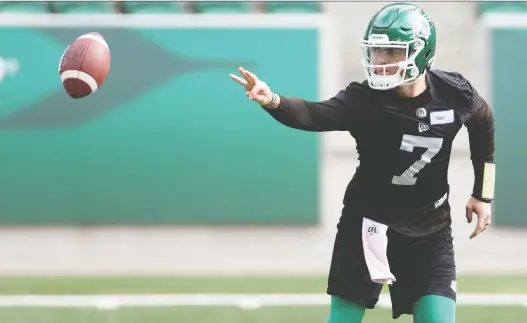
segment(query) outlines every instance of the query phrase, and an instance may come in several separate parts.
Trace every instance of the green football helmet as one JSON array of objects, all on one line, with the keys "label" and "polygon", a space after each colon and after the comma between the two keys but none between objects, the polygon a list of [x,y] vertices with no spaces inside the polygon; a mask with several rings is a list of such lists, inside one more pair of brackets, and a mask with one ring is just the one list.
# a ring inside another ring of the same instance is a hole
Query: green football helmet
[{"label": "green football helmet", "polygon": [[[373,16],[360,43],[363,53],[362,65],[370,88],[381,90],[388,90],[404,84],[409,84],[415,81],[420,75],[424,75],[431,66],[435,58],[436,32],[434,24],[425,12],[415,5],[406,3],[394,3],[384,7]],[[396,56],[400,58],[394,60]]]}]

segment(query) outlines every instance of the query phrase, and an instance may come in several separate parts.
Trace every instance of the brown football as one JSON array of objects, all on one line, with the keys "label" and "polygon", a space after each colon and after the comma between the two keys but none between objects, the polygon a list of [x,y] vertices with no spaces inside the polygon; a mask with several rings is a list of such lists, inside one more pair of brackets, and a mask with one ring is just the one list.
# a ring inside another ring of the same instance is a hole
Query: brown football
[{"label": "brown football", "polygon": [[91,32],[78,37],[75,41],[66,48],[60,60],[59,67],[59,71],[64,89],[71,97],[76,99],[85,97],[95,92],[104,82],[110,70],[110,53],[109,46],[101,35],[95,32]]}]

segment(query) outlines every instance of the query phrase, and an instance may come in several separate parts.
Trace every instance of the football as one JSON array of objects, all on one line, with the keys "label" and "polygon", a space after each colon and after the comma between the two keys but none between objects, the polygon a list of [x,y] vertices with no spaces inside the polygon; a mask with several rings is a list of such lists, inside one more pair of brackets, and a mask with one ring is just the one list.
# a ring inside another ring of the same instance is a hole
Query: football
[{"label": "football", "polygon": [[70,97],[77,99],[85,97],[95,92],[104,82],[108,75],[110,68],[110,52],[108,44],[102,36],[96,32],[92,32],[80,36],[71,44],[67,47],[62,56],[59,63],[59,72],[62,82],[64,88]]}]

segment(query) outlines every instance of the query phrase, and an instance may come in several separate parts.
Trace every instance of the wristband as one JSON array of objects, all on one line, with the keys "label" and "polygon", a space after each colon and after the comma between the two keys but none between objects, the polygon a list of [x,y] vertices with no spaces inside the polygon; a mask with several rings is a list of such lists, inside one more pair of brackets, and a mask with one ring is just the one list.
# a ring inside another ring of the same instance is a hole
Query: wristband
[{"label": "wristband", "polygon": [[261,106],[266,107],[267,107],[271,105],[276,102],[277,98],[277,95],[274,93],[272,93],[272,97],[270,102]]},{"label": "wristband", "polygon": [[478,172],[479,176],[476,176],[474,188],[472,196],[479,200],[489,203],[494,199],[495,181],[495,164],[490,162],[484,162],[482,170]]}]

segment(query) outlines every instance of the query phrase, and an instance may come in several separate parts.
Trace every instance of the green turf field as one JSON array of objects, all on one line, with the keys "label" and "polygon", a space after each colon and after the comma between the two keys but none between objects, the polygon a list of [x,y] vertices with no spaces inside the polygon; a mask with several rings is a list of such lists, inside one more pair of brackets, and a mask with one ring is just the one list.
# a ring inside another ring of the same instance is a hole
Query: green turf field
[{"label": "green turf field", "polygon": [[[21,295],[38,295],[32,299],[42,300],[43,295],[62,295],[67,298],[71,295],[111,295],[120,294],[145,295],[191,294],[199,296],[203,294],[216,294],[222,297],[226,294],[303,294],[323,296],[325,289],[325,277],[319,277],[126,277],[60,277],[56,278],[14,277],[0,277],[0,322],[13,323],[140,323],[148,322],[166,323],[324,323],[329,309],[325,304],[296,306],[264,306],[256,308],[242,308],[238,306],[143,306],[117,307],[113,306],[76,308],[35,306],[25,307],[15,307],[4,302],[10,297]],[[513,299],[525,299],[527,292],[527,276],[492,277],[484,276],[459,277],[458,284],[458,294],[496,294],[496,297],[487,297],[487,301],[495,302],[500,294],[516,294]],[[483,304],[476,306],[459,305],[457,312],[457,323],[482,323],[527,322],[527,307]],[[391,311],[386,308],[379,308],[367,312],[364,323],[374,323],[391,322]],[[411,323],[411,317],[405,316],[393,322]]]}]

